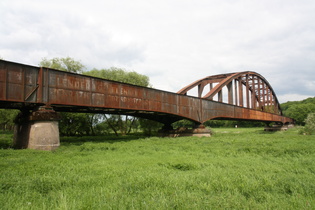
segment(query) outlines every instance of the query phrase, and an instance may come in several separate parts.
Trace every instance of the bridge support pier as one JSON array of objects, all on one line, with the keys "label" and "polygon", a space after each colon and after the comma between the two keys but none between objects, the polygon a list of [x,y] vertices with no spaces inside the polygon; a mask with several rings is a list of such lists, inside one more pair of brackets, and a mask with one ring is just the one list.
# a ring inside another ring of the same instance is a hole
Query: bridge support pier
[{"label": "bridge support pier", "polygon": [[191,129],[183,127],[176,129],[167,129],[163,128],[163,129],[159,131],[159,136],[166,137],[176,137],[189,136],[206,137],[210,137],[211,135],[211,130],[207,129],[202,123],[194,128]]},{"label": "bridge support pier", "polygon": [[31,112],[29,111],[22,111],[16,119],[14,132],[13,147],[17,149],[26,149],[49,150],[54,150],[60,146],[59,132],[59,128],[58,124],[59,116],[55,111],[49,108],[45,107],[41,107],[36,111]]},{"label": "bridge support pier", "polygon": [[264,131],[286,131],[290,128],[294,127],[294,125],[292,124],[275,124],[271,126],[268,124],[264,127]]}]

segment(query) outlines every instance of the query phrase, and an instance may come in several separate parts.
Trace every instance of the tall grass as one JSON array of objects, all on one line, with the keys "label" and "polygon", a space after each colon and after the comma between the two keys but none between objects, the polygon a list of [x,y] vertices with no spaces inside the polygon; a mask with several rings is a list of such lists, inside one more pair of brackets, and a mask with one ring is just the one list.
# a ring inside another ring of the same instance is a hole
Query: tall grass
[{"label": "tall grass", "polygon": [[[214,134],[211,138],[201,137],[162,138],[154,137],[148,138],[132,137],[117,139],[98,137],[62,138],[60,148],[52,152],[28,150],[13,150],[9,148],[0,150],[0,205],[2,209],[315,209],[315,140],[313,136],[298,135],[298,129],[292,129],[286,132],[265,133],[262,128],[248,129],[233,129],[214,129]],[[1,145],[6,145],[11,134],[2,134],[0,138]]]}]

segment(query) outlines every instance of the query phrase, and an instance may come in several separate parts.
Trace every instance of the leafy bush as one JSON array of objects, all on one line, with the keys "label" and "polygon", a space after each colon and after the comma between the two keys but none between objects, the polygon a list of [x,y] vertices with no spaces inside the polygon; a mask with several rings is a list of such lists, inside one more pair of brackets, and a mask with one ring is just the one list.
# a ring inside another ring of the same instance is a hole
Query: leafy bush
[{"label": "leafy bush", "polygon": [[315,134],[315,113],[312,113],[308,114],[308,115],[305,121],[305,126],[303,130],[303,133],[309,135]]}]

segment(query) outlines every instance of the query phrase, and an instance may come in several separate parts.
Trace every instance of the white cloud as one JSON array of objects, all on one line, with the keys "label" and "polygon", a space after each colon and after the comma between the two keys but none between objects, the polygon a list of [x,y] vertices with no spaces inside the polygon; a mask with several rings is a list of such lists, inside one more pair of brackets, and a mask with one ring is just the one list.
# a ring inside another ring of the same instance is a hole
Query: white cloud
[{"label": "white cloud", "polygon": [[306,99],[310,97],[314,97],[314,95],[312,96],[313,95],[308,95],[292,94],[283,94],[285,95],[278,96],[278,99],[280,103],[283,103],[289,101],[300,101]]},{"label": "white cloud", "polygon": [[35,0],[31,2],[19,0],[3,0],[0,4],[0,12],[2,17],[0,21],[0,39],[5,41],[0,41],[0,56],[9,60],[30,64],[37,65],[43,57],[51,58],[69,56],[79,60],[89,68],[106,68],[114,66],[136,71],[149,76],[154,87],[164,90],[175,92],[194,81],[207,76],[222,73],[249,70],[258,72],[267,79],[283,102],[299,95],[304,96],[314,95],[315,39],[315,25],[313,21],[315,17],[315,2],[310,0],[295,1],[291,0],[261,1],[243,0],[233,1],[205,0],[197,1],[189,0],[155,1],[151,0],[83,1],[63,1],[59,0],[51,1]]}]

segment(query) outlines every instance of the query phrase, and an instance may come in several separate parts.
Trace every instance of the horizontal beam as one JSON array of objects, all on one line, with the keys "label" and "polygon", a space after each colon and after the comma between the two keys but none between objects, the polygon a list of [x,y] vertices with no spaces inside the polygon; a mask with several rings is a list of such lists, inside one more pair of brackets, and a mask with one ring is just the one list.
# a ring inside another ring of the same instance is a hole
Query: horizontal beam
[{"label": "horizontal beam", "polygon": [[[44,105],[53,107],[57,111],[105,113],[122,113],[154,119],[163,123],[170,122],[174,122],[180,119],[187,119],[198,123],[202,123],[210,119],[214,119],[218,118],[252,120],[274,122],[285,122],[293,120],[283,116],[228,104],[213,101],[196,97],[187,96],[180,94],[174,93],[133,85],[77,74],[45,68],[34,67],[21,64],[4,61],[0,61],[0,76],[4,75],[7,77],[0,77],[0,108],[20,108],[40,106]],[[231,102],[233,96],[231,87]]]}]

